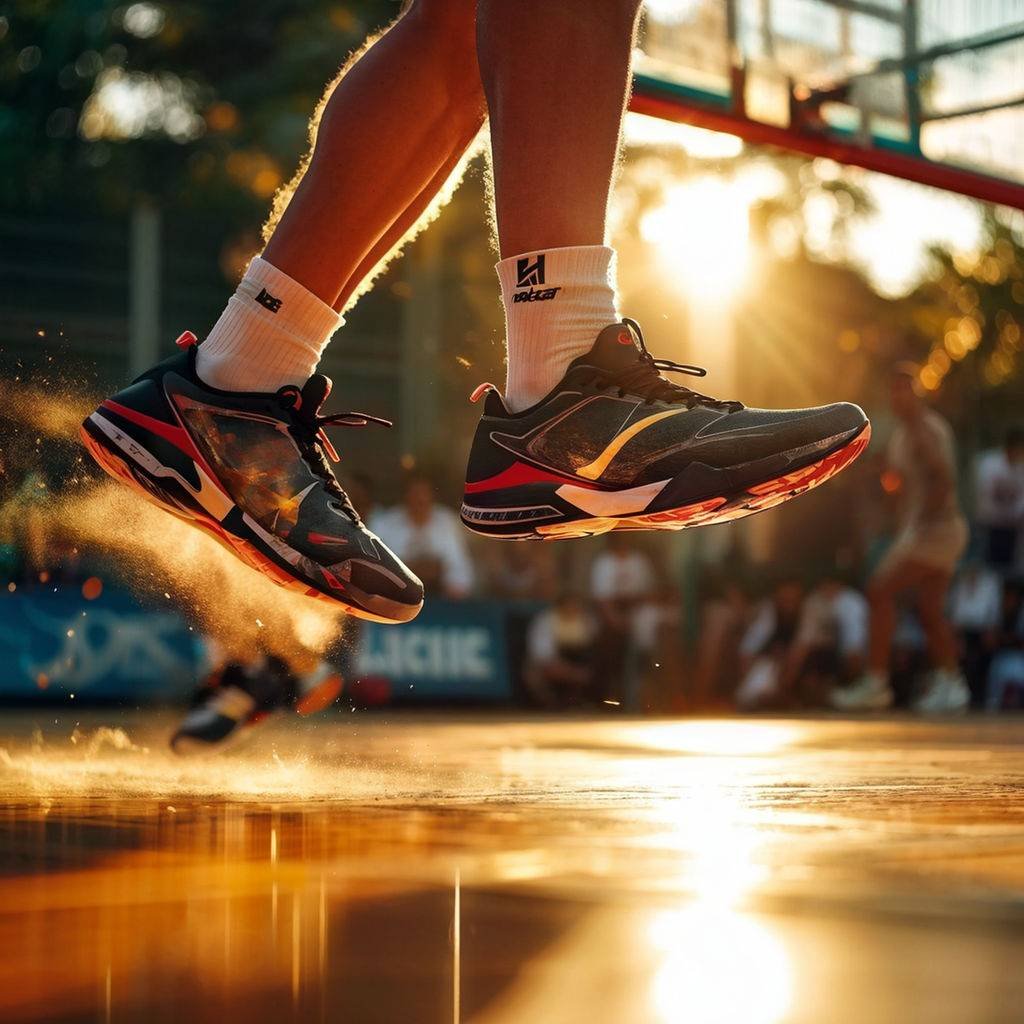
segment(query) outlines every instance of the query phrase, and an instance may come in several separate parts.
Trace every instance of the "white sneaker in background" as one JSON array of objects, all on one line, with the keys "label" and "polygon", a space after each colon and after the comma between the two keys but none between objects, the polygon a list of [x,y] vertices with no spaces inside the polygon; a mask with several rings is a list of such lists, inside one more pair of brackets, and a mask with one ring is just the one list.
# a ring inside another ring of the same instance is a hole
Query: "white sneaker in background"
[{"label": "white sneaker in background", "polygon": [[894,695],[887,678],[879,673],[870,671],[865,673],[853,683],[847,686],[833,688],[828,697],[831,707],[838,710],[884,710],[892,706]]},{"label": "white sneaker in background", "polygon": [[970,691],[962,674],[958,671],[937,669],[929,673],[927,686],[912,703],[913,711],[923,714],[958,714],[966,711],[970,701]]}]

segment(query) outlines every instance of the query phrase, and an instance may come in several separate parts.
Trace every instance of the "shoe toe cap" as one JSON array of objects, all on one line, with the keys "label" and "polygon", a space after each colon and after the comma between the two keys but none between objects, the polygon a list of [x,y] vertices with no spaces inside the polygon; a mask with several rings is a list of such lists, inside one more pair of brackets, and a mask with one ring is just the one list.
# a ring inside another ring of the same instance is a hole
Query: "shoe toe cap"
[{"label": "shoe toe cap", "polygon": [[828,423],[834,433],[855,433],[864,428],[868,423],[868,418],[862,409],[856,404],[847,402],[839,402],[822,408],[823,417]]}]

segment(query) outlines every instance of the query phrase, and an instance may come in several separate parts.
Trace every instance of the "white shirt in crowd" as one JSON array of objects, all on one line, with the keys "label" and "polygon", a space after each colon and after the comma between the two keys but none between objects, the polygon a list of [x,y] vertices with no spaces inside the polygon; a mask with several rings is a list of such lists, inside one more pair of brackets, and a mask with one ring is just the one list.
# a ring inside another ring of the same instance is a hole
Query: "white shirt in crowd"
[{"label": "white shirt in crowd", "polygon": [[527,637],[527,651],[529,660],[536,665],[552,663],[562,650],[584,648],[593,644],[597,631],[596,623],[590,614],[583,610],[576,614],[567,614],[556,606],[535,615],[530,625]]},{"label": "white shirt in crowd", "polygon": [[760,602],[744,632],[740,642],[739,653],[743,658],[752,658],[760,655],[774,635],[777,628],[778,618],[774,602],[769,598]]},{"label": "white shirt in crowd", "polygon": [[796,644],[811,647],[835,647],[842,657],[866,653],[870,615],[868,602],[862,594],[853,588],[842,586],[838,587],[821,587],[812,592],[806,599],[802,608],[796,636]]},{"label": "white shirt in crowd", "polygon": [[640,551],[603,551],[594,561],[591,568],[591,584],[592,596],[598,600],[634,600],[649,596],[655,588],[655,576],[648,558]]},{"label": "white shirt in crowd", "polygon": [[1002,612],[1002,584],[999,575],[991,570],[975,567],[969,569],[956,580],[950,592],[950,618],[956,629],[982,632],[995,628],[999,623]]},{"label": "white shirt in crowd", "polygon": [[456,514],[443,506],[434,505],[428,520],[422,525],[413,522],[405,508],[400,506],[379,510],[371,515],[368,525],[400,559],[407,563],[434,558],[441,566],[442,586],[447,593],[460,596],[468,594],[474,586],[474,571],[466,544],[462,527]]},{"label": "white shirt in crowd", "polygon": [[979,523],[986,526],[1012,527],[1024,525],[1024,463],[1011,463],[1003,448],[985,451],[979,455],[975,464],[976,504],[976,517]]}]

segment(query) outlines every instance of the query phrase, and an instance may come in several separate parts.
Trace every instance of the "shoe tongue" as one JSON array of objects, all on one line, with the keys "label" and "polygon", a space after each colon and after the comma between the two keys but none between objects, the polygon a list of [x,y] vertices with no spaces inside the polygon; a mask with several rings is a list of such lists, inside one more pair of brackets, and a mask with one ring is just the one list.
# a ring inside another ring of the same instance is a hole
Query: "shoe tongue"
[{"label": "shoe tongue", "polygon": [[315,414],[326,400],[332,390],[332,382],[330,378],[320,373],[314,373],[301,388],[302,408],[311,413]]},{"label": "shoe tongue", "polygon": [[639,337],[627,323],[616,323],[608,326],[601,331],[589,353],[577,358],[572,365],[594,366],[609,371],[619,371],[633,366],[641,359],[642,350]]}]

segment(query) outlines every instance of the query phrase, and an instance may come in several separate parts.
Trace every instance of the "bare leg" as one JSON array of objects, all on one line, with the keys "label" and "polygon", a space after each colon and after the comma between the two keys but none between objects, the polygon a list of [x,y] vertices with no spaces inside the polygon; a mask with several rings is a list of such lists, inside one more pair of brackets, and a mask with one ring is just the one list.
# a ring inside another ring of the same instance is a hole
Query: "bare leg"
[{"label": "bare leg", "polygon": [[399,215],[343,286],[333,308],[343,312],[371,288],[376,277],[384,271],[392,259],[401,252],[402,247],[423,230],[443,208],[461,180],[466,166],[479,149],[473,143],[479,128],[478,124],[471,135],[467,135],[463,149],[456,149],[435,176]]},{"label": "bare leg", "polygon": [[896,599],[903,586],[895,581],[897,573],[891,572],[873,578],[868,588],[868,596],[870,604],[870,627],[868,665],[869,669],[883,676],[887,675],[889,670],[892,642],[896,626],[897,612]]},{"label": "bare leg", "polygon": [[483,98],[474,55],[475,0],[415,0],[410,9],[391,28],[361,51],[329,88],[314,127],[316,134],[313,152],[291,195],[287,189],[271,220],[276,223],[263,256],[330,306],[338,304],[344,292],[352,293],[359,274],[372,269],[408,231],[447,178],[484,120]]},{"label": "bare leg", "polygon": [[955,636],[945,614],[945,603],[951,575],[941,570],[922,567],[921,572],[922,579],[919,585],[917,607],[926,638],[929,659],[933,667],[955,673],[959,669]]},{"label": "bare leg", "polygon": [[556,4],[546,0],[479,0],[477,35],[479,61],[490,114],[498,232],[502,257],[549,248],[604,244],[607,209],[628,90],[630,59],[641,0],[565,0]]}]

